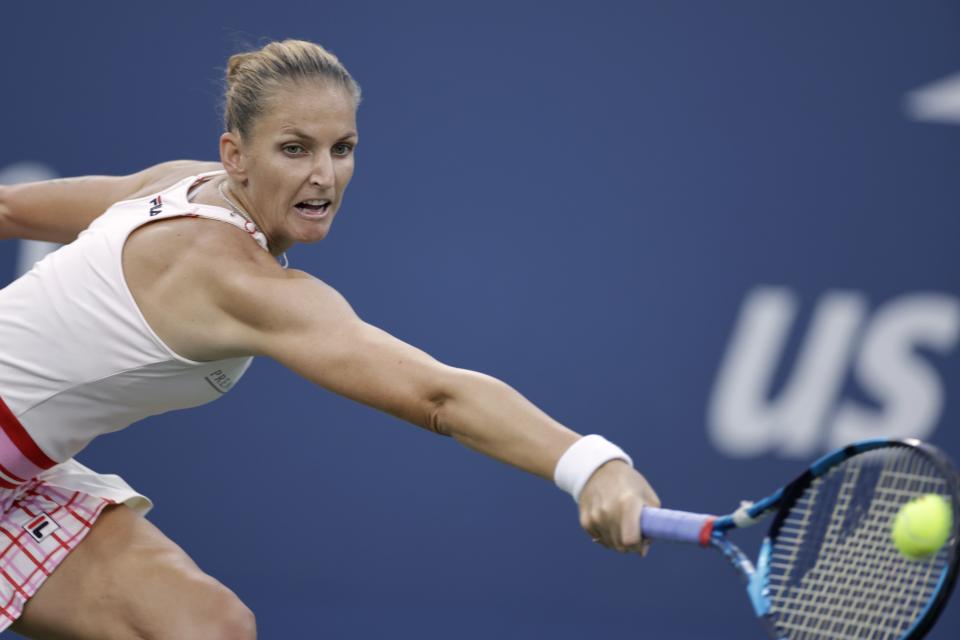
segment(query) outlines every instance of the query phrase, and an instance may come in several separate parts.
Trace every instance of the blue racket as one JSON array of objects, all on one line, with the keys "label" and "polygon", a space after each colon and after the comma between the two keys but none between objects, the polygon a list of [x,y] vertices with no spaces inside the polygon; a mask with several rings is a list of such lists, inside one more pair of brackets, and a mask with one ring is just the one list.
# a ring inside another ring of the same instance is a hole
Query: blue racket
[{"label": "blue racket", "polygon": [[[960,530],[960,477],[947,457],[931,445],[914,440],[863,440],[825,455],[793,481],[762,500],[746,504],[730,515],[718,516],[644,507],[640,521],[645,538],[692,543],[719,549],[746,580],[749,599],[771,637],[783,640],[843,639],[862,638],[885,640],[921,638],[926,634],[945,605],[958,573]],[[901,507],[912,499],[931,493],[945,496],[953,508],[952,532],[946,544],[938,552],[920,560],[910,560],[898,552],[891,539],[891,522]],[[729,531],[755,524],[772,515],[771,527],[761,546],[756,566],[726,537]]]}]

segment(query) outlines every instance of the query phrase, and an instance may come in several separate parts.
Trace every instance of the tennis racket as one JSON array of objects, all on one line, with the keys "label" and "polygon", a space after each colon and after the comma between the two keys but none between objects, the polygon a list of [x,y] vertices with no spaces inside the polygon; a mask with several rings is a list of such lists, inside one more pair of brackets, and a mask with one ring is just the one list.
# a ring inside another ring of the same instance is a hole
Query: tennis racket
[{"label": "tennis racket", "polygon": [[[881,440],[859,442],[825,455],[792,482],[756,503],[745,503],[731,515],[717,516],[646,507],[640,516],[643,535],[651,539],[693,543],[720,550],[746,580],[749,600],[771,637],[782,640],[866,638],[884,640],[921,638],[926,634],[945,605],[958,574],[960,530],[960,476],[946,456],[931,445],[914,440]],[[906,502],[931,492],[949,499],[953,514],[951,536],[937,553],[921,560],[908,560],[893,546],[890,523]],[[757,524],[772,515],[772,521],[755,565],[726,537],[729,531]]]}]

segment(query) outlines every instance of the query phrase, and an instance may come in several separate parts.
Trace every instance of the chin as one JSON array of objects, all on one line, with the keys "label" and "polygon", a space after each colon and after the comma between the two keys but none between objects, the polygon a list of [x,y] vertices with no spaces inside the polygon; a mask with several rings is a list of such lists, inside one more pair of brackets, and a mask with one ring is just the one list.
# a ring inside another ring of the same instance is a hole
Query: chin
[{"label": "chin", "polygon": [[309,244],[317,242],[324,239],[328,235],[332,223],[332,219],[326,219],[321,221],[300,221],[294,226],[288,228],[288,237],[292,240],[294,244]]},{"label": "chin", "polygon": [[297,243],[306,244],[312,244],[320,241],[326,238],[329,232],[329,228],[325,228],[318,230],[312,231],[309,233],[304,233]]}]

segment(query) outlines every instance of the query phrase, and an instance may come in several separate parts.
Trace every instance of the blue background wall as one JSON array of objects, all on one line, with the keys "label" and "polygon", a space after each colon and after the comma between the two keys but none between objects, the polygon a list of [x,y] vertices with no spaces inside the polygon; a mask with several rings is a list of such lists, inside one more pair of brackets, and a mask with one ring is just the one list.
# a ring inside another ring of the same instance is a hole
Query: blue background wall
[{"label": "blue background wall", "polygon": [[[220,81],[227,56],[262,38],[312,38],[335,51],[365,88],[357,173],[332,235],[320,245],[294,249],[290,262],[339,288],[366,319],[450,363],[495,374],[580,432],[602,432],[628,449],[668,506],[721,512],[771,489],[850,433],[925,436],[960,460],[960,262],[959,258],[960,131],[912,92],[960,71],[960,5],[956,2],[652,2],[530,3],[453,2],[14,3],[0,5],[0,169],[31,160],[61,175],[132,172],[170,158],[216,158]],[[579,638],[615,634],[662,638],[760,638],[743,593],[722,558],[665,544],[644,561],[599,549],[579,530],[574,504],[554,487],[304,383],[270,361],[259,361],[238,389],[214,405],[159,417],[94,443],[80,459],[101,471],[118,472],[158,502],[151,519],[256,610],[263,638]],[[750,318],[779,312],[769,335],[782,331],[787,343],[766,353],[771,375],[752,385],[746,353],[760,348],[758,328],[736,342]],[[279,478],[251,473],[266,446],[289,463]],[[0,241],[0,281],[12,279],[21,245]],[[932,638],[958,637],[960,607],[955,599]],[[804,357],[833,375],[794,376]],[[836,327],[847,319],[855,330],[839,338]],[[814,356],[832,335],[839,344]]]}]

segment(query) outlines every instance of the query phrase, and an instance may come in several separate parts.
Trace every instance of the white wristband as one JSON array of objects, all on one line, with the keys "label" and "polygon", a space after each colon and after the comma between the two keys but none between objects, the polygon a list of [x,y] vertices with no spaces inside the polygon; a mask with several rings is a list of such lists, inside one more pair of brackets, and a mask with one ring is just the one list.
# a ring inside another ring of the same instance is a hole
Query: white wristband
[{"label": "white wristband", "polygon": [[569,447],[562,455],[558,461],[554,472],[554,480],[557,486],[572,495],[574,500],[578,502],[580,493],[587,482],[596,470],[605,463],[615,459],[623,460],[632,467],[633,463],[630,457],[621,449],[601,436],[593,434],[585,436]]}]

